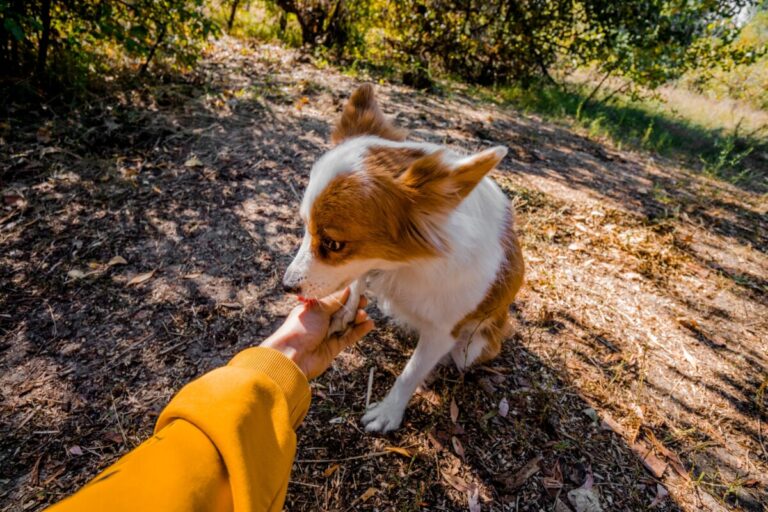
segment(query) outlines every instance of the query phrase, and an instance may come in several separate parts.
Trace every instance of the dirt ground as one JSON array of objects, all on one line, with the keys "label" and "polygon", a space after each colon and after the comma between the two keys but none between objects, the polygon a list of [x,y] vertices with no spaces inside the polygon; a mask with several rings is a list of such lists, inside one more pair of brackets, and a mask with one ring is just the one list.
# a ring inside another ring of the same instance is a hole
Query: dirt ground
[{"label": "dirt ground", "polygon": [[[371,307],[379,327],[313,384],[313,405],[300,432],[286,510],[451,510],[577,510],[579,494],[598,498],[603,510],[768,510],[768,434],[765,391],[768,379],[768,200],[758,192],[699,177],[684,165],[645,154],[622,151],[559,126],[454,93],[437,97],[390,84],[377,86],[383,109],[409,130],[411,139],[444,143],[467,152],[502,143],[511,150],[494,177],[515,203],[528,267],[527,281],[513,309],[514,331],[498,360],[462,375],[452,366],[438,369],[432,382],[413,398],[401,430],[386,436],[367,435],[360,426],[370,370],[374,372],[373,400],[382,398],[414,348],[414,336],[397,329]],[[313,161],[328,148],[329,127],[357,81],[289,50],[222,40],[193,75],[116,95],[106,93],[70,112],[50,107],[35,113],[11,106],[0,134],[0,510],[39,510],[67,495],[149,435],[160,409],[181,386],[267,336],[295,302],[281,290],[280,278],[300,240],[298,202]]]}]

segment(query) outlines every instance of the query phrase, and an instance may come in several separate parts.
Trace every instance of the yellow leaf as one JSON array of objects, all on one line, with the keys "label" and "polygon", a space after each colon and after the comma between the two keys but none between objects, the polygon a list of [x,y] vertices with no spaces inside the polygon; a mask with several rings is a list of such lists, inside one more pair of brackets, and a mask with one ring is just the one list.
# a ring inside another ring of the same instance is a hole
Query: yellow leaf
[{"label": "yellow leaf", "polygon": [[152,271],[136,275],[128,281],[127,286],[137,285],[145,282],[153,277],[155,273],[155,270]]},{"label": "yellow leaf", "polygon": [[452,399],[450,405],[450,413],[451,421],[455,424],[457,421],[459,414],[459,410],[454,398],[452,396]]},{"label": "yellow leaf", "polygon": [[329,477],[335,473],[339,468],[339,464],[334,464],[326,469],[323,474],[325,478]]},{"label": "yellow leaf", "polygon": [[366,501],[375,495],[378,491],[378,489],[374,487],[370,487],[360,496],[359,500],[360,502],[364,502]]},{"label": "yellow leaf", "polygon": [[411,458],[412,456],[411,454],[407,449],[402,447],[390,446],[391,447],[386,447],[385,446],[384,451],[394,453],[396,453],[403,456],[407,458]]},{"label": "yellow leaf", "polygon": [[121,256],[117,255],[110,259],[107,265],[109,267],[117,265],[124,265],[128,263],[126,259]]},{"label": "yellow leaf", "polygon": [[186,161],[184,165],[187,167],[200,167],[204,165],[202,161],[196,156],[193,155],[193,156]]}]

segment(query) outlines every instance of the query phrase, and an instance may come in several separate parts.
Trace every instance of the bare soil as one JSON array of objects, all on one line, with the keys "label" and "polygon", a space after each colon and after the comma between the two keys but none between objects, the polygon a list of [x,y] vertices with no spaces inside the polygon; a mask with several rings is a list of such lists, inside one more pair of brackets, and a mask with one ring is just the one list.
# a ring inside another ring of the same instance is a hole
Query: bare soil
[{"label": "bare soil", "polygon": [[[494,177],[515,203],[528,268],[527,281],[513,309],[515,329],[498,360],[464,374],[444,366],[413,400],[400,431],[384,437],[366,434],[360,426],[370,369],[374,369],[373,401],[383,397],[417,341],[379,316],[378,328],[313,384],[313,405],[298,435],[300,444],[286,503],[286,510],[466,510],[475,499],[483,510],[577,510],[575,488],[597,497],[604,510],[768,510],[768,437],[765,389],[768,384],[768,199],[749,189],[703,178],[681,163],[623,150],[559,126],[454,92],[438,96],[384,83],[377,88],[383,108],[415,139],[443,143],[467,152],[502,143],[511,151]],[[71,108],[47,106],[36,111],[10,105],[0,133],[0,510],[39,510],[69,494],[150,435],[158,413],[178,388],[270,334],[295,302],[280,289],[281,276],[300,240],[298,201],[313,161],[327,149],[330,124],[358,82],[295,51],[225,39],[214,46],[193,74],[118,93],[109,92]]]}]

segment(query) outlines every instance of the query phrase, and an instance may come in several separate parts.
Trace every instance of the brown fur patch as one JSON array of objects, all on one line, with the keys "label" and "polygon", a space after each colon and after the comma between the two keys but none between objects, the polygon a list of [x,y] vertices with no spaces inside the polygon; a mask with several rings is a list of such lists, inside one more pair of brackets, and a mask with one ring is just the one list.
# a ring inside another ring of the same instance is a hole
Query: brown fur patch
[{"label": "brown fur patch", "polygon": [[473,364],[481,363],[494,358],[500,352],[501,344],[507,333],[508,323],[508,309],[522,284],[524,275],[524,264],[521,247],[514,230],[513,214],[510,209],[506,228],[502,242],[504,249],[504,259],[495,279],[483,300],[476,309],[467,315],[453,327],[451,334],[456,338],[469,329],[476,329],[475,335],[480,335],[485,338],[486,343],[481,354]]},{"label": "brown fur patch", "polygon": [[365,169],[375,173],[388,173],[395,177],[399,177],[417,160],[427,155],[423,150],[415,148],[400,148],[380,146],[373,146],[368,148],[363,165]]},{"label": "brown fur patch", "polygon": [[383,115],[375,99],[373,86],[366,83],[355,90],[345,105],[340,119],[333,130],[331,137],[332,143],[337,144],[344,140],[357,136],[368,135],[374,135],[386,139],[397,141],[405,140],[405,131],[392,125]]},{"label": "brown fur patch", "polygon": [[[388,172],[380,169],[363,174],[353,173],[335,177],[313,203],[308,226],[312,241],[312,252],[327,264],[338,265],[353,259],[383,259],[391,261],[406,261],[412,259],[437,255],[435,248],[422,237],[415,234],[412,227],[410,201],[407,193]],[[321,243],[323,235],[346,244],[342,251],[327,253],[323,251]]]},{"label": "brown fur patch", "polygon": [[[428,154],[417,148],[391,148],[375,146],[369,148],[363,160],[364,171],[336,176],[315,200],[311,209],[308,227],[314,255],[327,264],[335,266],[354,259],[382,259],[390,261],[407,261],[412,259],[435,256],[448,249],[446,239],[441,230],[442,217],[458,206],[461,201],[499,160],[488,159],[485,151],[457,168],[452,169],[443,161],[443,150]],[[344,243],[343,249],[335,252],[324,250],[322,242],[324,237]]]}]

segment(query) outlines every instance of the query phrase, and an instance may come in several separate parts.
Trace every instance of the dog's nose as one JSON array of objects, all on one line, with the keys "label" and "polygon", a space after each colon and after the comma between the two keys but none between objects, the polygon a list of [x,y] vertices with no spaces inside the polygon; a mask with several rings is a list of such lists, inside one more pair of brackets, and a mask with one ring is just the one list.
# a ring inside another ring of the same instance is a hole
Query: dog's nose
[{"label": "dog's nose", "polygon": [[286,293],[299,294],[301,290],[300,286],[296,285],[291,285],[287,283],[283,283],[283,288]]}]

